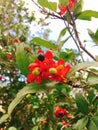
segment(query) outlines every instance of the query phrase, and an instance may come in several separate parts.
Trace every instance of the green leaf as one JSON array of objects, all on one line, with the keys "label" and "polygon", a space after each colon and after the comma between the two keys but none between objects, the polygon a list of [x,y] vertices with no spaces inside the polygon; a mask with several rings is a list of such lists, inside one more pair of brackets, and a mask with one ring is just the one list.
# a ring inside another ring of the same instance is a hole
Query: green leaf
[{"label": "green leaf", "polygon": [[88,33],[91,38],[93,41],[94,42],[97,44],[98,44],[98,28],[95,34],[92,30],[88,29]]},{"label": "green leaf", "polygon": [[67,40],[68,38],[69,40],[69,37],[66,39],[62,41],[61,42],[62,37],[66,34],[66,28],[62,29],[57,40],[57,44],[59,48],[60,51],[63,45]]},{"label": "green leaf", "polygon": [[91,20],[92,17],[97,18],[98,18],[98,12],[97,11],[87,10],[85,11],[83,11],[78,17],[78,19],[85,20]]},{"label": "green leaf", "polygon": [[93,116],[95,117],[91,118],[91,120],[88,125],[88,130],[98,130],[98,116]]},{"label": "green leaf", "polygon": [[87,99],[88,97],[89,102],[92,103],[92,102],[95,98],[94,89],[92,89],[89,93]]},{"label": "green leaf", "polygon": [[37,37],[33,38],[33,40],[31,41],[31,45],[32,44],[36,43],[37,45],[41,46],[54,50],[56,50],[56,46],[51,42],[40,38],[38,37]]},{"label": "green leaf", "polygon": [[86,117],[81,118],[83,119],[78,120],[77,124],[76,122],[75,129],[78,130],[83,130],[87,124],[88,122],[88,118]]},{"label": "green leaf", "polygon": [[60,40],[66,33],[66,28],[65,28],[63,29],[62,29],[59,35],[58,40],[59,42]]},{"label": "green leaf", "polygon": [[98,62],[82,62],[84,63],[80,63],[75,66],[72,67],[71,70],[67,75],[67,77],[71,77],[73,75],[75,75],[73,74],[81,69],[89,67],[98,67]]},{"label": "green leaf", "polygon": [[68,51],[70,52],[60,52],[59,57],[65,60],[66,61],[72,61],[70,60],[74,59],[75,54],[74,53],[73,51]]},{"label": "green leaf", "polygon": [[29,72],[28,67],[29,63],[29,59],[27,54],[26,53],[24,49],[25,46],[24,43],[20,43],[16,45],[16,62],[19,68],[23,75],[27,76]]},{"label": "green leaf", "polygon": [[82,94],[78,93],[75,95],[75,97],[76,103],[78,108],[81,113],[86,114],[89,112],[89,108],[88,103]]},{"label": "green leaf", "polygon": [[83,0],[78,0],[80,1],[76,4],[76,8],[74,14],[76,18],[81,14],[83,5]]},{"label": "green leaf", "polygon": [[0,124],[1,124],[10,116],[8,114],[4,114],[0,119]]},{"label": "green leaf", "polygon": [[38,0],[38,4],[39,4],[43,7],[45,7],[53,11],[56,11],[57,9],[57,2],[49,2],[46,0]]},{"label": "green leaf", "polygon": [[59,0],[59,1],[60,6],[64,7],[62,6],[67,6],[69,2],[69,0]]},{"label": "green leaf", "polygon": [[31,129],[34,130],[38,130],[39,129],[38,126],[35,126]]},{"label": "green leaf", "polygon": [[96,76],[89,76],[87,81],[89,85],[93,85],[98,84],[98,77]]},{"label": "green leaf", "polygon": [[95,38],[97,42],[98,40],[98,30],[97,28],[95,35]]},{"label": "green leaf", "polygon": [[7,129],[9,130],[18,130],[14,127],[10,127],[10,128]]},{"label": "green leaf", "polygon": [[95,124],[98,130],[98,116],[93,116],[92,119]]}]

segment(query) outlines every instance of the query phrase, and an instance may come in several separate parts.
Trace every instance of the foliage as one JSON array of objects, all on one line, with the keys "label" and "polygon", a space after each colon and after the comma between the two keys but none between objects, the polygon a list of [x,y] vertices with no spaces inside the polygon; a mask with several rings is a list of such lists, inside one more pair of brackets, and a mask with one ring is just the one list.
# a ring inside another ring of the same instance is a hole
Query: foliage
[{"label": "foliage", "polygon": [[[32,21],[36,22],[33,14],[30,18],[28,11],[28,9],[24,6],[23,1],[19,0],[14,1],[10,0],[0,1],[1,6],[0,11],[0,117],[0,129],[5,130],[5,129],[10,130],[66,130],[98,130],[98,98],[97,94],[98,88],[98,59],[85,47],[81,41],[76,25],[76,20],[78,19],[90,21],[92,17],[98,18],[98,12],[90,10],[82,11],[83,4],[83,0],[59,0],[59,3],[55,2],[50,2],[46,0],[39,0],[36,2],[32,0],[33,4],[34,2],[40,10],[47,18],[51,17],[56,19],[60,19],[64,22],[65,26],[59,34],[57,41],[54,41],[50,39],[46,39],[39,37],[32,36],[32,38],[28,41],[29,33],[29,25]],[[98,28],[95,33],[90,29],[88,29],[88,33],[97,48],[98,34]],[[63,47],[70,38],[72,38],[77,47],[77,50],[67,48],[62,50]],[[85,52],[88,56],[92,58],[92,61],[85,61],[82,52]],[[68,31],[69,35],[66,35]],[[43,20],[41,21],[45,24]]]}]

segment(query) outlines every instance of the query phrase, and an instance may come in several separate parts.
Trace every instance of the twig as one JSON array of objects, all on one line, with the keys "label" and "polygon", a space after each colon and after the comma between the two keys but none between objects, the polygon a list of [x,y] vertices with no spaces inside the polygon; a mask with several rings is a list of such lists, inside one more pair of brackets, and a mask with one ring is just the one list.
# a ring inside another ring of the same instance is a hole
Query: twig
[{"label": "twig", "polygon": [[76,45],[79,51],[81,57],[84,63],[83,55],[82,57],[81,51],[79,47],[77,42],[71,32],[65,21],[64,20],[65,26],[66,26],[68,31]]}]

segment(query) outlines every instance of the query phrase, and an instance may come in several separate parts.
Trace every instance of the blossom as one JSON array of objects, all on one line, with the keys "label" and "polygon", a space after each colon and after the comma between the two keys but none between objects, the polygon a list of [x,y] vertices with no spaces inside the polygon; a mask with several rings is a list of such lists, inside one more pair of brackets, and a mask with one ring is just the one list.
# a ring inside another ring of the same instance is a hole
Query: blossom
[{"label": "blossom", "polygon": [[18,38],[13,39],[13,43],[17,43],[22,41],[20,37]]},{"label": "blossom", "polygon": [[6,53],[6,56],[8,60],[13,60],[13,58],[12,54],[8,53]]},{"label": "blossom", "polygon": [[39,84],[43,79],[48,79],[48,76],[49,74],[47,70],[49,69],[50,65],[51,63],[51,65],[55,63],[52,59],[53,56],[51,52],[49,51],[45,52],[47,53],[42,53],[44,52],[40,50],[39,52],[38,50],[38,57],[35,61],[35,62],[30,64],[28,67],[28,68],[30,72],[28,76],[28,82],[32,82],[35,81]]},{"label": "blossom", "polygon": [[65,63],[63,59],[59,59],[57,65],[56,64],[54,68],[50,68],[49,70],[50,74],[49,79],[51,80],[55,80],[59,82],[64,82],[62,81],[66,82],[66,76],[67,74],[70,70],[71,66],[69,65],[65,65]]},{"label": "blossom", "polygon": [[68,9],[72,8],[75,3],[76,0],[69,0],[69,2],[67,6],[61,6],[59,3],[58,7],[60,11],[59,13],[60,15],[64,15],[66,13],[67,9],[68,7]]},{"label": "blossom", "polygon": [[37,84],[41,83],[41,81],[45,79],[49,80],[53,80],[59,82],[66,82],[66,76],[67,74],[70,70],[70,65],[66,65],[63,59],[59,59],[57,62],[54,60],[53,59],[53,55],[51,51],[49,51],[49,50],[44,53],[42,50],[39,50],[38,52],[38,56],[36,60],[28,66],[28,68],[30,72],[28,75],[27,80],[28,78],[28,82],[31,82],[36,81]]},{"label": "blossom", "polygon": [[67,113],[66,109],[61,108],[63,107],[57,106],[54,112],[54,115],[59,118],[63,118],[66,114]]}]

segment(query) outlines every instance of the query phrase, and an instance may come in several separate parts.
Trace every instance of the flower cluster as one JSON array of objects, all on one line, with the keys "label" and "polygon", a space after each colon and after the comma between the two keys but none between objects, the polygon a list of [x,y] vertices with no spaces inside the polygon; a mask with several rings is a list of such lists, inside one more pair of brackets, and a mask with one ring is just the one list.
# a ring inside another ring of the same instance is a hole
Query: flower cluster
[{"label": "flower cluster", "polygon": [[27,78],[28,82],[31,82],[36,81],[37,84],[40,84],[42,80],[46,79],[49,80],[53,80],[59,82],[66,82],[66,76],[70,69],[70,65],[65,65],[65,63],[63,59],[60,59],[56,62],[57,61],[53,60],[53,56],[52,52],[48,50],[48,52],[47,50],[45,54],[42,50],[39,50],[38,53],[38,57],[35,61],[35,62],[30,64],[28,67],[28,68],[30,72],[31,73],[29,73]]},{"label": "flower cluster", "polygon": [[72,8],[75,3],[76,0],[69,0],[69,2],[67,6],[61,6],[59,3],[58,7],[60,10],[59,14],[62,15],[64,15],[66,13],[67,9],[68,7],[68,9]]}]

